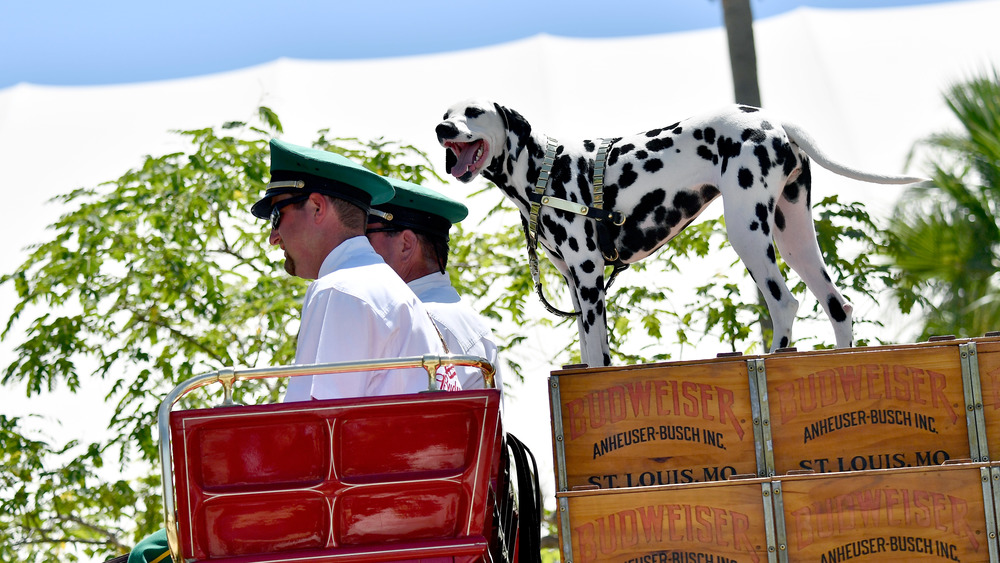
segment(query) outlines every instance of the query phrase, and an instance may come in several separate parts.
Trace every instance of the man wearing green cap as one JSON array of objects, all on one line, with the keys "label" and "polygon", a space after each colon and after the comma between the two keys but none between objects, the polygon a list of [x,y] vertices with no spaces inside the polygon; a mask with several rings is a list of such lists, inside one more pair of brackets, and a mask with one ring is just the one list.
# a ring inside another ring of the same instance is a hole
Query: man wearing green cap
[{"label": "man wearing green cap", "polygon": [[[384,203],[393,197],[394,189],[384,178],[337,154],[271,140],[271,178],[264,196],[250,208],[255,217],[270,220],[269,242],[284,250],[286,272],[312,281],[304,298],[296,351],[295,364],[306,364],[443,354],[442,341],[428,313],[416,296],[374,250],[365,235],[366,216],[372,204]],[[421,368],[413,368],[291,378],[284,398],[285,402],[420,392],[427,389],[427,373]],[[165,563],[172,562],[164,529],[142,540],[129,554],[128,563]],[[445,390],[461,390],[454,368],[438,370],[438,385]]]},{"label": "man wearing green cap", "polygon": [[[474,310],[462,301],[445,271],[449,249],[449,231],[452,225],[464,219],[469,214],[466,206],[435,191],[413,183],[389,178],[396,194],[389,202],[375,205],[376,213],[369,215],[367,235],[373,247],[413,291],[426,307],[442,335],[450,353],[472,355],[485,358],[497,368],[495,387],[503,391],[496,345],[491,330]],[[484,381],[478,369],[458,367],[459,377],[463,389],[484,388]]]},{"label": "man wearing green cap", "polygon": [[[338,154],[271,140],[271,180],[263,197],[251,207],[254,216],[271,220],[269,242],[285,251],[285,270],[299,277],[315,280],[307,290],[304,301],[295,362],[303,364],[413,356],[442,351],[441,340],[423,305],[375,252],[364,234],[366,217],[371,205],[383,203],[393,197],[394,189],[385,179]],[[426,388],[426,375],[420,368],[294,378],[290,382],[284,401],[353,397],[418,392]],[[448,378],[442,370],[443,388],[457,388],[454,377]]]}]

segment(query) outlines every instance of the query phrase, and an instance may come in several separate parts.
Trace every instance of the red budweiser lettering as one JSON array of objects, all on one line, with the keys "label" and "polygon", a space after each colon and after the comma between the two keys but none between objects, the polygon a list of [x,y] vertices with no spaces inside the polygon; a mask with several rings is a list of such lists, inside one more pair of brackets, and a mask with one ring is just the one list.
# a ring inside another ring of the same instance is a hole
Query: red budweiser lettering
[{"label": "red budweiser lettering", "polygon": [[854,366],[843,366],[811,373],[805,376],[775,385],[775,394],[781,423],[788,423],[801,414],[808,413],[819,409],[861,400],[893,400],[916,405],[924,405],[944,409],[954,424],[959,417],[944,393],[947,383],[945,374],[904,365],[866,364]]},{"label": "red budweiser lettering", "polygon": [[657,504],[623,510],[574,527],[572,535],[574,546],[573,560],[579,563],[611,560],[617,553],[626,552],[640,545],[644,547],[669,544],[672,549],[679,549],[678,542],[687,542],[686,549],[697,543],[710,548],[726,548],[732,551],[747,553],[754,562],[760,561],[760,557],[748,536],[750,519],[746,514],[715,506],[680,504]]},{"label": "red budweiser lettering", "polygon": [[733,411],[735,396],[732,390],[718,386],[689,381],[646,380],[641,382],[627,383],[588,393],[583,397],[566,402],[567,422],[565,426],[571,440],[583,436],[588,428],[596,430],[606,425],[629,419],[638,419],[643,417],[673,415],[719,422],[719,424],[730,424],[741,441],[745,432]]},{"label": "red budweiser lettering", "polygon": [[875,489],[864,489],[823,499],[795,510],[791,513],[794,520],[795,538],[800,549],[806,547],[819,540],[860,530],[870,533],[873,528],[888,527],[924,528],[947,533],[951,536],[966,539],[973,550],[978,549],[979,541],[968,521],[968,506],[965,499],[933,491],[887,488]]}]

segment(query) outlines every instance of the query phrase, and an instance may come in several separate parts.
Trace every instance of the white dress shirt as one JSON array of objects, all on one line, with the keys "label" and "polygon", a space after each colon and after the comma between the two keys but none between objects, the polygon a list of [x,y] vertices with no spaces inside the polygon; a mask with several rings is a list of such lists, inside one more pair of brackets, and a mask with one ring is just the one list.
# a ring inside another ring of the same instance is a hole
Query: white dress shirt
[{"label": "white dress shirt", "polygon": [[[458,293],[453,287],[447,274],[436,272],[411,281],[407,284],[427,309],[442,335],[450,353],[478,356],[487,360],[496,368],[495,383],[497,389],[503,391],[501,373],[497,346],[493,340],[492,331],[472,308],[462,301]],[[464,367],[456,367],[463,389],[480,389],[485,387],[480,371],[476,368]]]},{"label": "white dress shirt", "polygon": [[[295,364],[307,364],[418,356],[444,353],[441,340],[425,308],[406,285],[372,248],[366,237],[357,236],[342,243],[325,258],[317,279],[310,284],[305,295],[297,344]],[[299,377],[291,378],[284,398],[285,402],[315,399],[358,397],[419,392],[428,389],[428,374],[423,368],[411,368]],[[453,380],[450,387],[458,388]]]}]

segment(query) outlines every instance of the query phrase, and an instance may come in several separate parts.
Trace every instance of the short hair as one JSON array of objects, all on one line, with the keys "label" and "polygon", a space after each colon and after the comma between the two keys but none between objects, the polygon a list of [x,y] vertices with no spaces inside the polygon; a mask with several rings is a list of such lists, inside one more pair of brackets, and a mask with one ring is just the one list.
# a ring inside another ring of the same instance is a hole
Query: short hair
[{"label": "short hair", "polygon": [[449,243],[447,238],[418,231],[413,231],[421,243],[421,248],[424,249],[425,258],[433,259],[438,266],[441,273],[446,273],[446,269],[449,251]]},{"label": "short hair", "polygon": [[365,232],[367,221],[367,212],[361,208],[354,204],[342,199],[327,195],[321,194],[329,201],[336,212],[339,219],[348,230],[362,234]]}]

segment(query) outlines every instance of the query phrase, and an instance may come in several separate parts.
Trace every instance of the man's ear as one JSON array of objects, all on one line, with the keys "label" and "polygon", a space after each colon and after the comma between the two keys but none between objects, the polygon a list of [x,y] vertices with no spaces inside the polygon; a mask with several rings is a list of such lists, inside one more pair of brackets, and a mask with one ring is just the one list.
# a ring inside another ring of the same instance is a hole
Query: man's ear
[{"label": "man's ear", "polygon": [[313,191],[306,202],[306,209],[316,222],[321,222],[326,214],[331,212],[332,210],[329,200],[321,194]]},{"label": "man's ear", "polygon": [[419,242],[415,233],[409,229],[405,229],[398,234],[401,240],[402,247],[400,250],[402,256],[408,261],[412,260],[415,257],[419,256]]}]

